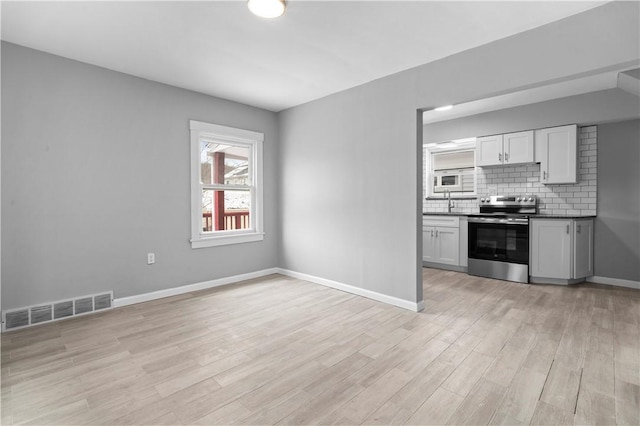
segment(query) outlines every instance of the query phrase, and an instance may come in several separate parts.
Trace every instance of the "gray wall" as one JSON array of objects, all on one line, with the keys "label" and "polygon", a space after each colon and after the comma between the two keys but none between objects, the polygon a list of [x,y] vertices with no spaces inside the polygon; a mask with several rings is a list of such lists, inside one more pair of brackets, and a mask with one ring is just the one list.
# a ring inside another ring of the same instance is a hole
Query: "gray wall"
[{"label": "gray wall", "polygon": [[[277,189],[278,145],[277,117],[274,113],[141,79],[10,44],[2,43],[2,309],[8,309],[113,289],[117,298],[254,271],[277,266],[278,243],[277,238],[278,193]],[[192,250],[189,243],[190,229],[189,119],[264,132],[265,206],[265,240],[261,242]],[[156,265],[146,265],[146,252],[156,253]]]},{"label": "gray wall", "polygon": [[578,15],[339,93],[286,111],[281,114],[281,197],[282,267],[326,278],[411,301],[422,300],[419,272],[420,256],[421,171],[416,157],[423,138],[416,139],[416,109],[454,104],[601,72],[615,64],[631,64],[639,60],[638,4],[634,2],[612,2]]},{"label": "gray wall", "polygon": [[640,119],[598,126],[598,213],[595,225],[595,233],[594,274],[598,276],[636,281],[640,281]]},{"label": "gray wall", "polygon": [[640,111],[640,101],[638,97],[616,88],[610,89],[541,102],[522,106],[488,112],[461,118],[428,124],[424,125],[424,143],[436,142],[469,137],[473,137],[526,130],[570,124],[577,124],[584,125],[637,118]]},{"label": "gray wall", "polygon": [[[411,301],[422,300],[419,260],[421,256],[421,124],[416,110],[467,101],[602,72],[608,68],[640,60],[637,2],[611,2],[585,13],[348,90],[276,115],[269,112],[159,84],[7,44],[2,47],[2,305],[5,309],[110,289],[121,297],[267,268],[276,265]],[[189,156],[188,119],[194,119],[265,132],[265,225],[267,236],[264,242],[196,250],[189,249]],[[157,264],[146,266],[146,252],[157,253]]]},{"label": "gray wall", "polygon": [[404,73],[287,111],[281,115],[281,141],[287,141],[281,148],[281,193],[283,197],[281,208],[282,253],[281,264],[284,268],[325,278],[410,301],[416,301],[416,248],[417,244],[416,183],[418,148],[416,141],[416,111],[412,106],[415,101],[415,79]]}]

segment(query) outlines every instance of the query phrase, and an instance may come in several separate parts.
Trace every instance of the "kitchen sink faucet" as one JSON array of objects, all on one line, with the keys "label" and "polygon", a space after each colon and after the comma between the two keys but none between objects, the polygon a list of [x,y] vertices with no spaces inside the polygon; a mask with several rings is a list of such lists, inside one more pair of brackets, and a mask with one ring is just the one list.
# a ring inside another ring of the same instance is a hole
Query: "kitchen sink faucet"
[{"label": "kitchen sink faucet", "polygon": [[448,213],[451,213],[453,208],[455,207],[455,206],[451,199],[451,194],[449,190],[446,191],[447,201]]}]

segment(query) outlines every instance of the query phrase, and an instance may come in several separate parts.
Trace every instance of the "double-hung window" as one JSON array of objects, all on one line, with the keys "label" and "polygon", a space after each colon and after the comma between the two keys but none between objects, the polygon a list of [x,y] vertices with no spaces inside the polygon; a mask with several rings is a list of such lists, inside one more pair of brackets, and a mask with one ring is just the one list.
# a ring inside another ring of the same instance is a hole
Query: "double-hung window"
[{"label": "double-hung window", "polygon": [[197,248],[257,241],[264,239],[262,212],[263,199],[262,194],[262,146],[264,134],[257,132],[195,121],[190,121],[191,141],[191,185],[192,233],[191,240],[192,248]]}]

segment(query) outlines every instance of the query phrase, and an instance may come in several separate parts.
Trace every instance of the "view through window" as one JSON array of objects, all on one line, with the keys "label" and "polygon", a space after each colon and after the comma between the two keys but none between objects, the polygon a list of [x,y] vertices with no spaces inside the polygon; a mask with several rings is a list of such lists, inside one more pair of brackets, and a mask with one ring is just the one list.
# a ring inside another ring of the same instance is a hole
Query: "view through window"
[{"label": "view through window", "polygon": [[212,141],[202,140],[200,157],[202,193],[202,228],[203,232],[243,229],[249,229],[251,225],[250,220],[251,194],[250,159],[250,147],[234,145]]},{"label": "view through window", "polygon": [[191,121],[192,201],[192,234],[191,243],[194,248],[254,241],[263,239],[262,224],[262,143],[265,136],[261,133],[195,121]]}]

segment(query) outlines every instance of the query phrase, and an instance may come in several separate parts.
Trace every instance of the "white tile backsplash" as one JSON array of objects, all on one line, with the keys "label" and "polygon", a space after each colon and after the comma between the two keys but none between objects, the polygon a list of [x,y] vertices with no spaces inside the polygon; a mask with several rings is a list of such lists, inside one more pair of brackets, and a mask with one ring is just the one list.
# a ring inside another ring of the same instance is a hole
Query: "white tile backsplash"
[{"label": "white tile backsplash", "polygon": [[[548,185],[540,184],[540,164],[526,164],[517,166],[482,168],[477,168],[477,185],[479,197],[491,195],[512,195],[535,194],[539,199],[539,210],[541,214],[566,215],[596,215],[597,193],[597,126],[587,126],[579,129],[579,180],[578,184]],[[459,200],[455,199],[453,211],[461,213],[478,213],[478,200]],[[428,199],[423,203],[423,212],[447,212],[447,200],[436,200]],[[425,150],[425,162],[427,154]]]}]

